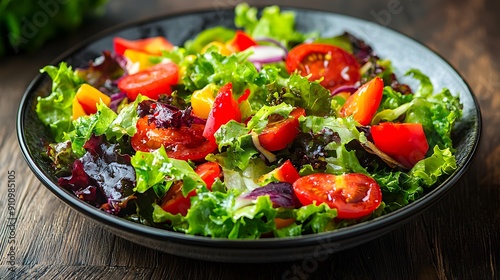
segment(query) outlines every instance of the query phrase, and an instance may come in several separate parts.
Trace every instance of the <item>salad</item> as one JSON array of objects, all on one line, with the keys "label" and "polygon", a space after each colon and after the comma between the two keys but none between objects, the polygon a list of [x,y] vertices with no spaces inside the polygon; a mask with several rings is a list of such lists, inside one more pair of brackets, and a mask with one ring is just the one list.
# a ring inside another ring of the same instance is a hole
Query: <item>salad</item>
[{"label": "salad", "polygon": [[106,50],[86,67],[74,68],[63,62],[56,66],[46,66],[41,70],[52,78],[52,94],[37,99],[36,112],[54,138],[46,140],[46,154],[60,186],[72,192],[80,199],[108,213],[142,224],[195,235],[234,239],[247,239],[296,236],[334,230],[372,219],[396,210],[416,200],[437,185],[457,168],[451,134],[453,125],[462,115],[460,100],[447,89],[435,90],[429,78],[417,69],[408,69],[406,75],[420,81],[417,90],[399,82],[389,60],[378,57],[373,49],[361,39],[347,33],[332,37],[323,37],[318,32],[304,33],[295,30],[294,12],[280,10],[277,6],[266,7],[260,12],[244,3],[235,7],[235,30],[220,26],[205,30],[181,46],[175,46],[163,36],[133,40],[115,37],[112,50]]}]

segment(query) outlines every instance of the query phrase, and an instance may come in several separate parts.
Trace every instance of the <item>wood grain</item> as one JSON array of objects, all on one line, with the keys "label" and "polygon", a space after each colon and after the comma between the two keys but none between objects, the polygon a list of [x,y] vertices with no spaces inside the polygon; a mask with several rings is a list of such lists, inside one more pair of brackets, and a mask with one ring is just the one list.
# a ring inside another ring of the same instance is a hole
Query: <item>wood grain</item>
[{"label": "wood grain", "polygon": [[[49,63],[65,50],[102,29],[125,21],[196,8],[214,8],[232,6],[237,0],[192,1],[168,1],[148,0],[139,5],[130,0],[111,0],[106,17],[92,20],[77,34],[55,40],[36,53],[0,59],[0,180],[0,279],[499,279],[500,254],[500,95],[500,21],[498,17],[500,2],[495,0],[460,1],[400,0],[401,12],[392,14],[386,25],[420,41],[443,56],[461,73],[475,93],[483,114],[483,127],[482,140],[475,160],[464,177],[444,199],[405,225],[377,239],[321,260],[302,260],[291,262],[264,264],[224,264],[180,258],[135,244],[109,233],[65,205],[45,188],[29,170],[18,147],[15,131],[16,110],[24,90],[40,68]],[[309,7],[338,12],[376,22],[373,13],[388,9],[388,5],[397,0],[357,1],[305,1],[275,1],[290,6]],[[9,272],[8,255],[10,246],[7,242],[10,232],[7,226],[8,209],[7,200],[7,173],[10,169],[16,172],[16,205],[15,272]],[[253,4],[266,5],[269,1],[247,1]]]}]

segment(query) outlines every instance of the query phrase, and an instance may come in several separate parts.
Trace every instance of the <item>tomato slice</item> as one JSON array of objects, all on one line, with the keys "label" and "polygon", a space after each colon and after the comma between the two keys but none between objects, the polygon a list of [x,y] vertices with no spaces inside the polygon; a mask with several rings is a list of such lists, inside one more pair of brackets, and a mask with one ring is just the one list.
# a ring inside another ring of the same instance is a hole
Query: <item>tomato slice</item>
[{"label": "tomato slice", "polygon": [[171,86],[177,84],[178,80],[178,74],[179,70],[177,64],[170,62],[168,63],[161,63],[148,68],[134,74],[123,77],[118,83],[118,88],[127,94],[128,99],[132,101],[135,100],[138,95],[141,94],[153,99],[158,99],[161,93],[169,95],[172,91]]},{"label": "tomato slice", "polygon": [[368,125],[377,111],[383,96],[383,89],[384,85],[383,80],[379,77],[375,77],[370,81],[361,86],[358,90],[347,99],[340,111],[340,115],[343,117],[353,115],[354,119],[362,125]]},{"label": "tomato slice", "polygon": [[295,108],[290,114],[288,118],[279,120],[275,122],[270,122],[262,132],[258,136],[260,144],[268,151],[277,151],[285,148],[288,144],[292,142],[299,132],[299,122],[298,120],[300,116],[305,116],[305,109],[301,108]]},{"label": "tomato slice", "polygon": [[321,173],[301,177],[293,185],[294,191],[300,202],[304,205],[327,203],[332,208],[336,208],[340,219],[357,219],[368,215],[374,211],[380,204],[382,200],[382,195],[380,187],[374,179],[363,174],[355,173],[336,175]]},{"label": "tomato slice", "polygon": [[287,182],[291,184],[293,184],[296,180],[300,178],[300,176],[298,172],[289,159],[283,163],[283,164],[272,171],[264,175],[260,178],[259,177],[259,181],[264,181],[273,177],[281,182]]},{"label": "tomato slice", "polygon": [[159,36],[157,37],[153,37],[144,39],[134,40],[129,40],[122,38],[116,36],[113,40],[113,44],[115,53],[123,55],[127,49],[129,49],[148,53],[154,55],[161,55],[163,50],[172,50],[174,46],[164,37]]},{"label": "tomato slice", "polygon": [[211,188],[215,180],[221,176],[221,169],[218,163],[214,162],[207,162],[196,166],[195,171],[203,180],[206,184],[208,189],[211,190]]},{"label": "tomato slice", "polygon": [[240,30],[236,30],[235,37],[229,42],[228,43],[232,48],[238,51],[243,51],[253,46],[257,46],[257,42],[255,42],[251,36]]},{"label": "tomato slice", "polygon": [[296,71],[302,76],[306,76],[310,75],[309,80],[313,81],[324,78],[320,83],[327,89],[332,90],[343,85],[353,85],[360,80],[360,67],[353,55],[342,49],[332,45],[317,43],[305,43],[297,46],[290,50],[286,59],[286,66],[289,73]]},{"label": "tomato slice", "polygon": [[131,139],[131,144],[134,150],[150,152],[159,148],[163,145],[165,148],[167,155],[171,158],[194,161],[203,159],[217,148],[216,144],[207,140],[202,134],[205,126],[201,124],[192,124],[190,127],[182,126],[178,129],[170,128],[157,128],[153,123],[149,124],[147,115],[139,119],[136,125],[137,131]]},{"label": "tomato slice", "polygon": [[[190,202],[190,198],[196,195],[196,190],[191,191],[185,198],[182,194],[182,182],[178,182],[170,187],[163,199],[163,202],[161,206],[164,210],[174,215],[179,213],[184,216],[186,215],[191,203]],[[216,178],[219,178],[221,175],[221,171],[220,167],[217,163],[213,162],[207,162],[196,166],[195,171],[201,178],[206,184],[208,189],[211,190],[212,185]]]},{"label": "tomato slice", "polygon": [[409,169],[410,169],[419,161],[425,158],[429,145],[423,129],[422,124],[416,123],[380,123],[382,124],[372,126],[370,130],[376,147],[396,160]]},{"label": "tomato slice", "polygon": [[212,107],[209,113],[203,133],[203,136],[207,138],[211,142],[215,143],[215,139],[214,135],[217,130],[223,125],[232,120],[239,122],[241,122],[241,112],[238,106],[237,101],[233,99],[232,92],[232,84],[228,83],[221,88],[215,99]]}]

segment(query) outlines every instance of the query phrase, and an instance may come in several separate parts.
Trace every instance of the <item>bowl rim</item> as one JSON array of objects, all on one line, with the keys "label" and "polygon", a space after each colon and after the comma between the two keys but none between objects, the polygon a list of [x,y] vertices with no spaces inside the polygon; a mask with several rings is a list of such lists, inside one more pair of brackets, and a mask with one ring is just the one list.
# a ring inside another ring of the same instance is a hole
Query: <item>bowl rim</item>
[{"label": "bowl rim", "polygon": [[[25,133],[24,118],[29,109],[28,105],[35,94],[37,88],[46,78],[45,74],[39,73],[31,82],[23,94],[17,113],[16,123],[17,137],[23,156],[31,170],[42,184],[63,201],[78,212],[94,220],[117,229],[126,231],[133,235],[143,235],[160,241],[171,242],[176,242],[198,246],[227,248],[262,249],[267,248],[300,247],[315,244],[325,239],[334,242],[362,235],[369,231],[381,230],[390,225],[406,223],[412,218],[434,204],[453,188],[468,169],[473,160],[478,148],[482,131],[482,120],[480,107],[476,97],[471,88],[460,73],[443,57],[417,40],[409,36],[385,26],[379,27],[392,32],[397,36],[409,39],[414,43],[434,54],[453,70],[467,88],[469,94],[474,104],[474,112],[477,117],[474,141],[462,164],[440,184],[415,201],[395,211],[365,222],[328,232],[304,235],[295,237],[273,238],[261,238],[256,240],[216,238],[187,234],[140,224],[106,213],[79,199],[71,193],[54,183],[45,172],[35,162],[26,142]],[[223,11],[228,13],[234,8],[228,7],[221,9],[194,9],[161,15],[116,25],[99,32],[69,49],[53,60],[52,65],[56,65],[75,54],[88,45],[98,40],[127,29],[172,18],[196,14],[211,13]],[[353,19],[365,23],[369,21],[355,17],[337,13],[308,8],[285,6],[279,6],[284,10],[317,12],[341,18]],[[260,9],[265,5],[254,5]]]}]

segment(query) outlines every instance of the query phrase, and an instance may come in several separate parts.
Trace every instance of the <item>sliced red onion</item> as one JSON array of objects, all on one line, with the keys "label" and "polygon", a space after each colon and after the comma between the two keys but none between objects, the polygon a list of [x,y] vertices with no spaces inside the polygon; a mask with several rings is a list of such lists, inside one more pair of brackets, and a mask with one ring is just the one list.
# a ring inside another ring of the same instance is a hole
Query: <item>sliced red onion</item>
[{"label": "sliced red onion", "polygon": [[249,61],[255,63],[259,63],[263,64],[277,62],[282,61],[286,55],[286,53],[282,48],[274,46],[256,46],[254,47],[253,48],[253,54],[251,54],[248,58]]},{"label": "sliced red onion", "polygon": [[267,37],[258,37],[253,39],[257,41],[258,42],[265,42],[273,44],[281,48],[285,51],[286,55],[288,52],[288,48],[280,42],[274,39]]},{"label": "sliced red onion", "polygon": [[246,199],[251,200],[255,199],[260,196],[264,195],[268,195],[273,203],[274,207],[296,208],[301,206],[300,202],[293,191],[292,184],[284,182],[272,182],[265,186],[255,189],[246,195],[242,195],[241,199]]},{"label": "sliced red onion", "polygon": [[331,96],[334,96],[342,92],[346,92],[353,93],[358,89],[356,86],[348,85],[344,85],[336,88],[332,91]]}]

